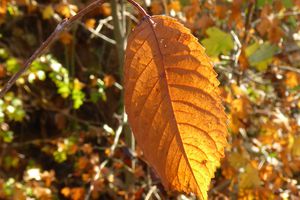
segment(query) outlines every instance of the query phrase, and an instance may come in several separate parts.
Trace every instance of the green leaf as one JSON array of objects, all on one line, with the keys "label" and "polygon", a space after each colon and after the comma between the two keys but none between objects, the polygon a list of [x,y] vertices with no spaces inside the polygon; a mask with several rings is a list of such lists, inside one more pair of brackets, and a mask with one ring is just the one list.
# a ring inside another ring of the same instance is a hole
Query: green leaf
[{"label": "green leaf", "polygon": [[295,16],[289,16],[288,21],[288,22],[291,26],[292,28],[296,28],[297,26],[297,20]]},{"label": "green leaf", "polygon": [[234,45],[233,39],[232,39],[231,35],[223,31],[216,27],[212,27],[208,29],[207,30],[206,32],[208,36],[209,37],[203,40],[202,39],[202,43],[206,49],[206,53],[210,56],[216,57],[220,55],[221,53],[227,55],[228,55],[231,50],[233,49]]},{"label": "green leaf", "polygon": [[31,72],[35,72],[39,70],[43,70],[44,71],[48,68],[47,64],[42,62],[39,60],[35,60],[31,65],[30,70]]},{"label": "green leaf", "polygon": [[292,0],[284,0],[282,1],[285,8],[289,8],[293,7],[293,3]]},{"label": "green leaf", "polygon": [[22,106],[22,101],[20,99],[16,98],[14,99],[13,99],[11,103],[14,107],[21,106]]},{"label": "green leaf", "polygon": [[84,84],[79,81],[78,79],[74,79],[73,83],[72,87],[73,85],[72,96],[73,104],[73,108],[76,109],[80,108],[80,107],[84,102],[85,97],[85,93],[82,90],[82,89],[84,85]]},{"label": "green leaf", "polygon": [[251,56],[259,47],[261,45],[257,42],[254,43],[250,45],[245,49],[245,53],[247,57]]},{"label": "green leaf", "polygon": [[13,178],[9,178],[4,184],[2,189],[3,189],[4,194],[8,196],[11,196],[13,193],[15,181]]},{"label": "green leaf", "polygon": [[16,58],[11,58],[6,61],[6,65],[7,71],[14,74],[15,73],[20,69],[20,65]]},{"label": "green leaf", "polygon": [[0,48],[0,58],[5,59],[7,59],[9,57],[8,53],[4,48]]},{"label": "green leaf", "polygon": [[73,108],[76,109],[80,108],[80,106],[84,103],[85,95],[81,90],[76,90],[75,88],[72,92]]},{"label": "green leaf", "polygon": [[25,112],[22,108],[18,108],[18,110],[17,108],[14,114],[13,119],[15,121],[17,121],[21,122],[25,116],[26,113]]},{"label": "green leaf", "polygon": [[50,19],[55,13],[51,5],[47,5],[49,6],[46,6],[42,12],[43,19]]},{"label": "green leaf", "polygon": [[3,120],[5,116],[7,116],[9,120],[18,121],[22,121],[26,114],[24,109],[23,108],[23,104],[21,99],[16,97],[15,96],[13,92],[10,92],[6,94],[4,98],[4,101],[0,101],[0,121],[2,121]]},{"label": "green leaf", "polygon": [[272,3],[272,0],[257,0],[256,3],[258,8],[260,8],[264,6],[266,4]]},{"label": "green leaf", "polygon": [[0,134],[1,138],[2,137],[4,142],[9,143],[13,141],[13,134],[14,136],[13,132],[8,130],[9,131],[1,131]]},{"label": "green leaf", "polygon": [[90,99],[93,103],[97,103],[97,102],[100,98],[101,97],[97,90],[95,91],[96,90],[92,91],[91,90]]},{"label": "green leaf", "polygon": [[288,91],[292,92],[290,93],[300,92],[300,85],[299,85],[297,86],[296,86],[292,88],[288,89]]},{"label": "green leaf", "polygon": [[5,115],[2,108],[0,108],[0,123],[4,122],[5,116]]},{"label": "green leaf", "polygon": [[37,76],[39,80],[44,81],[46,79],[46,75],[44,71],[40,70],[39,69],[36,73]]},{"label": "green leaf", "polygon": [[12,4],[8,4],[7,9],[9,15],[14,16],[18,16],[22,13],[21,12],[16,5]]},{"label": "green leaf", "polygon": [[67,155],[65,151],[56,151],[53,153],[54,159],[55,161],[59,163],[61,163],[67,160]]},{"label": "green leaf", "polygon": [[268,65],[272,62],[272,59],[278,49],[277,46],[273,45],[268,42],[267,42],[258,46],[256,43],[246,48],[246,55],[251,65],[255,67],[257,70],[262,71],[266,70]]},{"label": "green leaf", "polygon": [[187,6],[191,4],[189,0],[179,0],[181,6],[183,7]]},{"label": "green leaf", "polygon": [[57,91],[63,98],[67,98],[70,94],[71,90],[70,92],[70,87],[68,83],[60,82],[57,83],[58,91]]}]

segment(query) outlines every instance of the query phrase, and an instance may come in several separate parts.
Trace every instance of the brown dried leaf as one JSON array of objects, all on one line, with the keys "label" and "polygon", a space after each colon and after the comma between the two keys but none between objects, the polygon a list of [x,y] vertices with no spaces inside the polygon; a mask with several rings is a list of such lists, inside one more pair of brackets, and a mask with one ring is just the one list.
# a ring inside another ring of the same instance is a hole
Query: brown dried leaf
[{"label": "brown dried leaf", "polygon": [[163,7],[160,1],[152,1],[151,5],[151,9],[150,7],[152,13],[155,14],[162,14],[163,12]]},{"label": "brown dried leaf", "polygon": [[110,10],[112,10],[111,7],[110,3],[103,3],[100,7],[100,12],[105,16],[110,16],[112,11]]},{"label": "brown dried leaf", "polygon": [[69,187],[66,187],[62,188],[60,192],[61,192],[61,194],[65,197],[69,197],[71,193],[71,189]]},{"label": "brown dried leaf", "polygon": [[68,32],[63,32],[60,34],[60,38],[59,38],[61,42],[65,45],[67,45],[71,44],[71,43],[73,40],[73,36]]},{"label": "brown dried leaf", "polygon": [[249,163],[245,169],[245,172],[240,175],[240,177],[239,186],[241,190],[246,189],[252,189],[257,188],[260,184],[260,180],[259,173],[258,169],[250,164]]},{"label": "brown dried leaf", "polygon": [[210,27],[214,26],[214,24],[215,24],[213,20],[209,15],[205,14],[197,21],[197,28],[201,29],[202,32],[205,33],[206,29]]},{"label": "brown dried leaf", "polygon": [[105,75],[103,79],[105,87],[110,87],[114,85],[116,81],[114,77],[111,75]]},{"label": "brown dried leaf", "polygon": [[296,87],[300,85],[300,75],[295,72],[290,71],[288,72],[287,72],[285,76],[286,76],[285,80],[285,84],[290,88],[292,88]]},{"label": "brown dried leaf", "polygon": [[84,188],[80,187],[76,187],[71,189],[71,193],[70,195],[72,200],[80,200],[84,199],[84,196],[85,192]]},{"label": "brown dried leaf", "polygon": [[90,18],[85,21],[85,25],[87,28],[94,29],[95,28],[96,20],[94,18]]},{"label": "brown dried leaf", "polygon": [[224,148],[227,144],[226,139],[227,132],[226,125],[226,116],[218,92],[219,83],[210,60],[206,55],[203,48],[189,30],[172,18],[163,16],[155,16],[145,20],[129,35],[125,64],[125,104],[130,124],[138,144],[143,151],[146,159],[159,175],[164,186],[168,189],[189,193],[193,192],[202,199],[206,199],[208,187],[221,158],[224,154]]},{"label": "brown dried leaf", "polygon": [[226,5],[216,5],[215,8],[215,13],[216,17],[218,17],[220,19],[225,19],[227,14],[228,8]]},{"label": "brown dried leaf", "polygon": [[176,12],[180,12],[181,8],[180,1],[176,0],[171,1],[168,5],[168,9],[170,10],[174,10]]}]

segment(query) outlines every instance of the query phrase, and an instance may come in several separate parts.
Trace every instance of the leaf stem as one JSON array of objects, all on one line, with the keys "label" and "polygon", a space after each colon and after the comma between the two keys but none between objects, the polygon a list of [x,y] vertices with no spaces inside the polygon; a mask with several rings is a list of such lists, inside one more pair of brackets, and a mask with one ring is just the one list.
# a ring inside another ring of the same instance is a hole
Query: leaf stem
[{"label": "leaf stem", "polygon": [[135,7],[136,7],[140,14],[142,14],[143,17],[148,17],[146,18],[150,17],[150,16],[141,5],[140,5],[134,0],[126,0],[133,5]]}]

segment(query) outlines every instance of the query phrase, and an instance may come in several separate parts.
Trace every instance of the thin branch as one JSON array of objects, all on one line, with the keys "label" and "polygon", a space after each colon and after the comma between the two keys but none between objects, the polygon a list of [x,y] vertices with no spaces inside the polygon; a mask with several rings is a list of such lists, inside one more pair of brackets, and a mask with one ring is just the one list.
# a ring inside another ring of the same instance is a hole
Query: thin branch
[{"label": "thin branch", "polygon": [[95,170],[96,171],[95,176],[94,175],[92,182],[91,180],[90,185],[84,199],[87,200],[89,200],[92,192],[94,189],[94,184],[100,177],[102,169],[107,165],[108,161],[108,159],[104,160],[99,166],[100,167],[96,167]]},{"label": "thin branch", "polygon": [[30,67],[31,63],[45,51],[56,39],[60,34],[62,32],[66,30],[76,21],[98,6],[103,3],[103,0],[96,0],[96,1],[92,3],[85,8],[80,11],[69,19],[65,19],[60,22],[55,29],[51,34],[33,54],[25,63],[23,67],[16,73],[9,80],[0,91],[0,97],[1,99],[4,95],[12,86],[21,75]]},{"label": "thin branch", "polygon": [[[121,17],[122,17],[122,14],[119,14],[120,9],[120,5],[119,5],[117,0],[112,0],[110,1],[111,3],[112,13],[114,30],[113,32],[116,43],[116,46],[118,54],[119,73],[121,75],[122,75],[123,72],[122,71],[124,55],[125,45],[125,36],[124,31],[125,27],[123,27],[122,21],[123,21]],[[123,76],[119,76],[121,77]]]},{"label": "thin branch", "polygon": [[91,28],[86,27],[83,23],[80,23],[80,25],[88,30],[94,35],[99,37],[107,42],[111,44],[116,44],[116,41],[104,35],[99,32],[98,32]]},{"label": "thin branch", "polygon": [[234,66],[236,67],[238,66],[238,62],[241,52],[242,45],[238,37],[234,31],[232,31],[230,32],[232,36],[234,39],[235,43],[237,47],[237,52],[234,56]]},{"label": "thin branch", "polygon": [[123,126],[124,126],[123,122],[120,122],[120,124],[117,129],[115,133],[115,136],[113,144],[110,149],[110,156],[113,156],[116,148],[118,144],[120,136],[123,130]]},{"label": "thin branch", "polygon": [[136,23],[140,22],[139,21],[136,17],[129,12],[125,11],[125,15],[127,16]]},{"label": "thin branch", "polygon": [[248,39],[251,26],[252,19],[255,9],[255,4],[257,3],[254,3],[250,2],[248,6],[248,11],[246,15],[245,26],[245,33],[243,39],[243,43],[248,44]]},{"label": "thin branch", "polygon": [[145,198],[145,200],[149,200],[154,192],[155,192],[156,189],[157,191],[157,186],[155,185],[151,187],[147,194]]},{"label": "thin branch", "polygon": [[[99,20],[99,21],[98,25],[94,31],[98,33],[99,33],[104,25],[108,28],[112,30],[115,28],[110,24],[108,22],[113,20],[113,17],[112,16],[108,16],[107,18]],[[90,37],[93,38],[93,35]]]},{"label": "thin branch", "polygon": [[300,74],[300,69],[296,68],[297,67],[285,66],[279,66],[277,67],[283,70],[290,71]]},{"label": "thin branch", "polygon": [[[281,18],[291,16],[296,16],[300,15],[300,12],[290,11],[292,12],[287,12],[283,14],[281,13],[274,14],[270,16],[270,15],[267,17],[272,19],[277,18]],[[260,21],[261,23],[261,20],[263,19],[260,18],[256,19],[256,20],[252,22],[252,27],[256,26]]]},{"label": "thin branch", "polygon": [[211,194],[215,193],[219,192],[223,190],[229,186],[231,182],[231,180],[226,180],[224,181],[219,185],[216,186],[208,192],[208,195],[213,195]]},{"label": "thin branch", "polygon": [[127,1],[137,8],[140,13],[140,15],[141,13],[143,17],[150,17],[148,13],[144,10],[145,9],[140,6],[142,5],[140,5],[136,2],[133,0],[127,0]]}]

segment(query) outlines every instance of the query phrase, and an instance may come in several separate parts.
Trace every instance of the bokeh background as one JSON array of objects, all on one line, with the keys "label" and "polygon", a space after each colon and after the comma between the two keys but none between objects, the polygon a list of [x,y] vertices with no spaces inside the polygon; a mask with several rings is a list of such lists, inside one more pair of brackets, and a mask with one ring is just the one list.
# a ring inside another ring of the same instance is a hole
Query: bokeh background
[{"label": "bokeh background", "polygon": [[[135,9],[124,0],[109,0],[74,24],[70,30],[63,32],[41,57],[34,61],[31,67],[0,101],[0,199],[24,200],[29,199],[76,199],[195,199],[195,197],[165,192],[159,179],[143,160],[142,152],[136,145],[129,128],[123,107],[122,67],[127,36],[141,18]],[[212,58],[221,84],[221,92],[229,119],[229,145],[226,150],[226,156],[212,181],[209,193],[209,199],[300,199],[300,25],[300,0],[146,0],[138,2],[152,15],[160,14],[169,15],[176,18],[188,27],[206,49],[207,54]],[[3,86],[8,80],[53,31],[60,21],[73,15],[93,1],[81,0],[0,0],[0,85]]]}]

